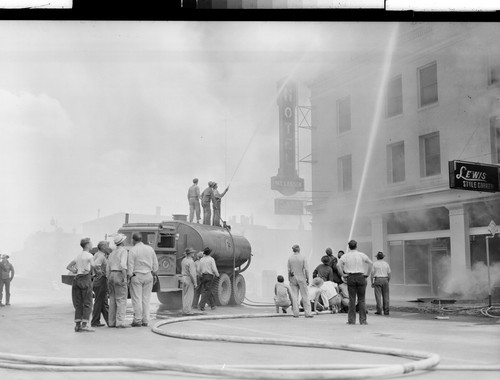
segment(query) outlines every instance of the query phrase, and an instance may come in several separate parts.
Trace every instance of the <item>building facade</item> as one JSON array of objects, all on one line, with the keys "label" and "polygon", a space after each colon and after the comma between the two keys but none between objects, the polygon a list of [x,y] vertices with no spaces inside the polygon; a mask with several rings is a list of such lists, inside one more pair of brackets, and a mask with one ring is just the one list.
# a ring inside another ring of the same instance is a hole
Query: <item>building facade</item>
[{"label": "building facade", "polygon": [[[330,245],[343,250],[350,236],[358,241],[360,249],[374,257],[378,250],[385,253],[393,271],[391,286],[394,293],[410,297],[457,295],[482,298],[487,292],[485,280],[486,242],[489,244],[492,270],[500,263],[500,238],[486,239],[490,220],[500,224],[500,194],[496,193],[450,189],[448,163],[451,159],[491,164],[500,164],[500,48],[497,42],[500,37],[500,26],[486,23],[403,23],[388,25],[388,40],[378,44],[360,45],[333,64],[331,72],[325,72],[310,84],[312,113],[312,224],[314,251]],[[498,273],[492,273],[492,289],[498,284]]]}]

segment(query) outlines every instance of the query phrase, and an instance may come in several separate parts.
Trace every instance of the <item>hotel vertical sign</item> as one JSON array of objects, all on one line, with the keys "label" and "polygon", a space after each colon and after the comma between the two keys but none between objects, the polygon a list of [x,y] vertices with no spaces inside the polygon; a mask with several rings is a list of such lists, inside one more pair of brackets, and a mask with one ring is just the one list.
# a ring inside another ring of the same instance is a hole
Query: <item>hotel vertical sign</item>
[{"label": "hotel vertical sign", "polygon": [[282,195],[292,195],[299,191],[304,191],[304,180],[298,176],[296,164],[296,126],[297,88],[297,84],[284,78],[278,82],[278,89],[282,89],[278,97],[277,102],[279,109],[279,150],[280,164],[277,176],[271,177],[271,189],[279,191]]},{"label": "hotel vertical sign", "polygon": [[500,192],[499,171],[500,166],[495,165],[454,160],[449,162],[449,182],[450,188],[474,191],[487,192]]}]

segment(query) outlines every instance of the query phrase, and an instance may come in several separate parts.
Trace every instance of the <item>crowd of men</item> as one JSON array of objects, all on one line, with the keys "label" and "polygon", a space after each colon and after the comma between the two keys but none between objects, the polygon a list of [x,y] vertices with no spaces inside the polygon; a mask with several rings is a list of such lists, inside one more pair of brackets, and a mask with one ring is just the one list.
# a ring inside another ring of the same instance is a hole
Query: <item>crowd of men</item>
[{"label": "crowd of men", "polygon": [[389,264],[383,260],[384,255],[381,251],[376,254],[377,259],[375,263],[364,253],[357,250],[357,243],[354,239],[348,242],[348,252],[338,251],[337,257],[333,256],[332,248],[327,248],[321,262],[312,273],[312,285],[309,284],[309,270],[306,258],[300,252],[300,248],[297,244],[292,247],[293,252],[288,261],[288,275],[289,285],[285,284],[283,276],[279,275],[275,287],[275,304],[277,313],[281,309],[286,314],[288,307],[292,306],[293,316],[298,318],[301,305],[306,318],[312,318],[314,312],[329,310],[333,313],[346,312],[348,316],[347,324],[356,324],[356,313],[359,313],[359,323],[363,325],[367,324],[365,297],[368,276],[371,280],[371,285],[375,292],[376,306],[376,314],[389,315],[389,283],[391,275]]},{"label": "crowd of men", "polygon": [[[221,226],[221,203],[222,199],[229,189],[229,185],[221,194],[218,190],[218,183],[211,181],[208,182],[208,186],[201,194],[198,184],[198,178],[194,178],[193,183],[188,190],[187,196],[189,204],[189,222],[193,222],[195,214],[197,223],[200,223],[201,216],[201,208],[203,208],[203,224],[217,226]],[[201,207],[200,209],[200,202],[201,200]],[[213,217],[212,214],[212,209],[213,211]]]},{"label": "crowd of men", "polygon": [[[75,310],[75,332],[93,332],[95,327],[101,327],[106,325],[111,328],[122,328],[148,326],[150,315],[149,306],[154,280],[157,275],[158,265],[156,254],[152,247],[142,242],[142,234],[136,231],[132,236],[133,247],[127,251],[124,246],[127,238],[124,234],[117,234],[114,238],[115,249],[111,250],[107,241],[103,241],[98,244],[96,255],[91,255],[92,244],[89,238],[82,239],[80,243],[82,251],[67,265],[67,269],[76,275],[73,281],[72,290],[72,299]],[[127,299],[130,292],[134,314],[132,325],[125,324]],[[101,314],[107,324],[101,323]],[[95,298],[92,304],[93,294]]]},{"label": "crowd of men", "polygon": [[[158,262],[154,249],[143,242],[141,233],[136,232],[132,234],[133,247],[128,252],[125,246],[127,237],[123,234],[117,234],[114,238],[115,249],[110,249],[108,241],[101,241],[97,246],[97,251],[92,255],[92,241],[88,238],[81,239],[82,251],[67,265],[67,269],[76,275],[72,285],[72,300],[75,310],[75,332],[94,332],[96,327],[122,328],[148,326],[150,315],[150,300],[154,282],[157,278]],[[194,307],[204,312],[207,303],[213,311],[216,307],[212,288],[214,279],[220,276],[214,259],[211,255],[212,250],[207,247],[201,252],[197,252],[191,248],[187,248],[181,264],[183,313],[190,316]],[[130,293],[134,315],[132,323],[128,325],[125,321],[128,293]],[[101,315],[105,322],[101,323]]]}]

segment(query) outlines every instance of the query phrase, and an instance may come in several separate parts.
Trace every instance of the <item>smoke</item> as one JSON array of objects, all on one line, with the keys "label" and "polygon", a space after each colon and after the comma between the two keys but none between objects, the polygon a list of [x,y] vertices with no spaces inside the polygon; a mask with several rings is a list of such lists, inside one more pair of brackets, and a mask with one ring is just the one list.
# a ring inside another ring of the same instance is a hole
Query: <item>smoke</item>
[{"label": "smoke", "polygon": [[[484,298],[489,294],[488,279],[488,269],[485,263],[481,262],[477,262],[472,267],[470,272],[457,273],[453,273],[453,277],[449,277],[445,282],[443,289],[447,294],[455,295],[460,298],[471,299],[479,299]],[[500,262],[490,265],[491,288],[500,286]]]}]

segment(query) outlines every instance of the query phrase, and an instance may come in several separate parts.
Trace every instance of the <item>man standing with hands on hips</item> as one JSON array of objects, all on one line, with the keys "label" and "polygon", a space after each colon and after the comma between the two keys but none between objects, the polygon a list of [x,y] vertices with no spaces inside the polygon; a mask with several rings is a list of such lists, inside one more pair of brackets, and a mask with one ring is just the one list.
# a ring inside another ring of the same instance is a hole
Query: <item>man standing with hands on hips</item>
[{"label": "man standing with hands on hips", "polygon": [[383,310],[384,315],[389,315],[389,283],[391,276],[391,270],[389,264],[383,260],[384,256],[383,252],[379,251],[376,256],[377,260],[373,265],[373,271],[371,272],[372,288],[374,288],[376,303],[376,310],[375,314],[381,315]]},{"label": "man standing with hands on hips", "polygon": [[367,280],[366,280],[372,269],[373,263],[366,254],[357,250],[357,242],[354,240],[350,240],[348,244],[349,250],[339,259],[338,266],[339,271],[343,276],[347,276],[347,283],[349,295],[348,324],[354,325],[356,320],[356,298],[358,298],[359,314],[359,321],[361,325],[367,325],[366,314],[365,299]]}]

